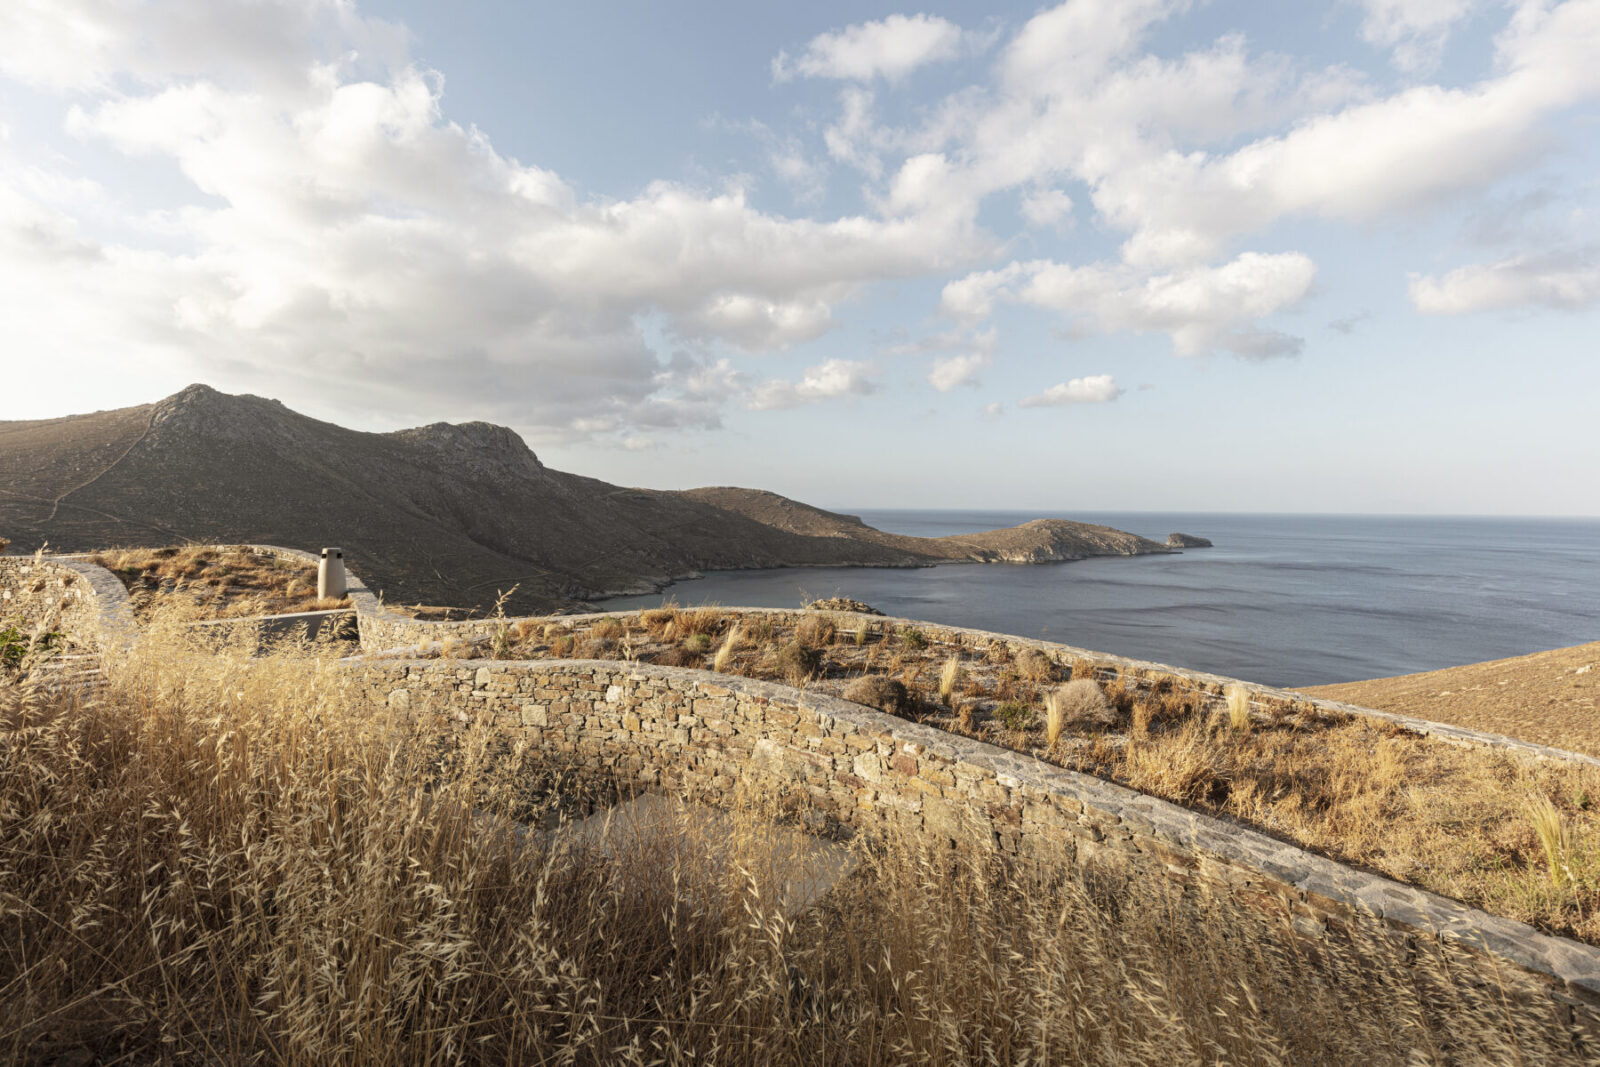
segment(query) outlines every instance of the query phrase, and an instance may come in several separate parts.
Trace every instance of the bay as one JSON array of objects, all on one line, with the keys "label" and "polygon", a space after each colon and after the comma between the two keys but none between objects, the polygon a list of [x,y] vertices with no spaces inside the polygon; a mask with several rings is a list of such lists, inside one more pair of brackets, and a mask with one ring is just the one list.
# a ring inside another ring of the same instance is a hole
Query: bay
[{"label": "bay", "polygon": [[1277,685],[1311,685],[1424,671],[1600,639],[1600,519],[1581,519],[1103,512],[1046,514],[1018,511],[840,510],[859,515],[870,525],[895,533],[936,536],[1007,527],[1038,517],[1059,517],[1106,524],[1160,540],[1173,530],[1210,538],[1216,547],[1168,555],[1106,558],[1042,565],[943,565],[926,568],[790,568],[712,573],[650,596],[615,598],[596,604],[608,611],[663,603],[796,608],[810,599],[843,594],[866,602],[887,614],[1026,636]]}]

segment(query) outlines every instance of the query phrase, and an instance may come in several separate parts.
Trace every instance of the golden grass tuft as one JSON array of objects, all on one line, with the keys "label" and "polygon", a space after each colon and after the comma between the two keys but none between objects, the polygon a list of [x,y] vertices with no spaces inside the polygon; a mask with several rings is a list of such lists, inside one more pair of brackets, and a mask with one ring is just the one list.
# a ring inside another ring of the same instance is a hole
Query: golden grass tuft
[{"label": "golden grass tuft", "polygon": [[1027,682],[1044,683],[1054,680],[1056,675],[1055,664],[1045,653],[1036,649],[1027,648],[1015,653],[1014,662],[1018,675]]},{"label": "golden grass tuft", "polygon": [[1572,851],[1572,836],[1569,824],[1560,811],[1548,797],[1537,795],[1529,799],[1527,810],[1528,817],[1545,857],[1550,879],[1552,883],[1571,882],[1576,881],[1569,863],[1569,857]]},{"label": "golden grass tuft", "polygon": [[1048,746],[1053,749],[1067,726],[1106,728],[1116,723],[1116,713],[1098,684],[1087,678],[1077,678],[1050,692],[1046,698],[1046,736]]},{"label": "golden grass tuft", "polygon": [[728,632],[722,644],[713,658],[713,670],[722,673],[727,673],[736,652],[743,645],[743,635],[740,627],[736,624]]},{"label": "golden grass tuft", "polygon": [[836,625],[832,619],[825,616],[815,615],[807,615],[799,621],[795,629],[796,640],[808,647],[820,649],[832,644],[837,630]]},{"label": "golden grass tuft", "polygon": [[1226,712],[1228,725],[1231,730],[1240,733],[1248,733],[1252,727],[1251,696],[1249,689],[1239,685],[1231,685],[1225,690]]},{"label": "golden grass tuft", "polygon": [[696,635],[713,636],[721,630],[727,621],[727,615],[719,608],[708,606],[702,606],[681,612],[677,618],[676,632],[679,638]]},{"label": "golden grass tuft", "polygon": [[951,705],[953,697],[964,676],[964,671],[959,654],[953,654],[946,659],[942,668],[938,688],[939,699],[947,705]]}]

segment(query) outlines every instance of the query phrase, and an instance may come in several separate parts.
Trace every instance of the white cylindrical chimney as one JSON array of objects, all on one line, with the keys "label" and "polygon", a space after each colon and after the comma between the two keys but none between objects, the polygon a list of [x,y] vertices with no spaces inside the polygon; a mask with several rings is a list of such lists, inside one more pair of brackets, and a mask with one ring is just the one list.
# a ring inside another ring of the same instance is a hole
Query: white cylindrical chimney
[{"label": "white cylindrical chimney", "polygon": [[322,548],[318,572],[318,599],[340,599],[347,595],[347,584],[342,549],[337,547]]}]

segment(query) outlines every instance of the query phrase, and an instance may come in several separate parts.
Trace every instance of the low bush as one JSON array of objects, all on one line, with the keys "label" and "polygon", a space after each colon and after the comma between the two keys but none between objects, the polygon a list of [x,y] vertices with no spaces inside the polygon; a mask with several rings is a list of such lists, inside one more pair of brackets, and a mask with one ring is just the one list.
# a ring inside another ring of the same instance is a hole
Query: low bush
[{"label": "low bush", "polygon": [[1057,673],[1056,665],[1049,657],[1039,650],[1030,648],[1018,651],[1013,659],[1018,675],[1025,680],[1036,683],[1045,683],[1055,680]]},{"label": "low bush", "polygon": [[892,714],[900,714],[908,710],[909,696],[906,686],[897,680],[881,675],[866,675],[853,680],[843,692],[844,699]]},{"label": "low bush", "polygon": [[780,647],[774,655],[775,666],[785,679],[794,684],[799,684],[816,673],[820,669],[823,659],[822,654],[819,650],[796,641],[792,641]]},{"label": "low bush", "polygon": [[1053,746],[1063,729],[1070,727],[1083,728],[1105,728],[1115,725],[1118,720],[1116,713],[1098,684],[1086,678],[1080,678],[1068,682],[1050,693],[1047,699],[1047,741]]},{"label": "low bush", "polygon": [[1000,704],[994,709],[993,716],[1011,731],[1024,731],[1032,723],[1034,716],[1034,710],[1031,706],[1021,702],[1013,701],[1008,701]]}]

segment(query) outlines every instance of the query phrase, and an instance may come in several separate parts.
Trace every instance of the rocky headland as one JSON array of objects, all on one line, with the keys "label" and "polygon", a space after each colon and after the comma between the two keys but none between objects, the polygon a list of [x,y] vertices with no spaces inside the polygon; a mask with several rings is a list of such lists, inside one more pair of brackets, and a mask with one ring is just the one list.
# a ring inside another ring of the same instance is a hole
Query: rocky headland
[{"label": "rocky headland", "polygon": [[629,488],[547,468],[512,429],[485,423],[440,423],[389,433],[361,432],[307,417],[273,400],[194,385],[153,404],[46,420],[0,422],[0,530],[26,552],[48,541],[55,551],[198,543],[267,543],[304,546],[340,545],[390,601],[484,608],[509,589],[508,611],[551,611],[608,595],[648,591],[706,571],[794,566],[923,566],[946,562],[1033,563],[1172,552],[1175,547],[1109,527],[1046,518],[1009,529],[940,538],[909,537],[876,530],[853,516],[830,512],[762,490],[725,487],[675,491]]}]

